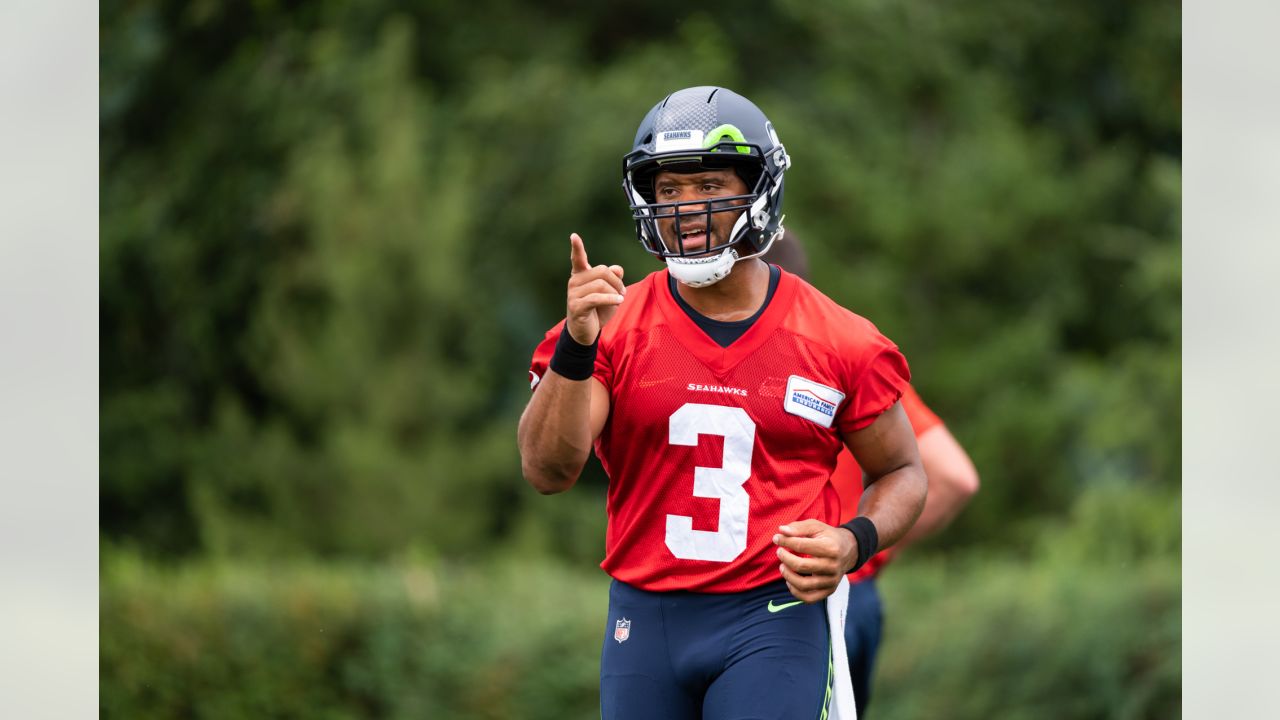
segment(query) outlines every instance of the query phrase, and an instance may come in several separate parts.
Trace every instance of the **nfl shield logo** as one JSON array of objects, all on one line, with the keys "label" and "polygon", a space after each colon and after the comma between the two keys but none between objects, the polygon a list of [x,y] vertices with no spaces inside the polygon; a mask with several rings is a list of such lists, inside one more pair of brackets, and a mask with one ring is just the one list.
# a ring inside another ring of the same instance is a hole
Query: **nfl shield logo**
[{"label": "nfl shield logo", "polygon": [[623,618],[616,622],[614,638],[618,643],[622,643],[628,639],[630,634],[631,620]]}]

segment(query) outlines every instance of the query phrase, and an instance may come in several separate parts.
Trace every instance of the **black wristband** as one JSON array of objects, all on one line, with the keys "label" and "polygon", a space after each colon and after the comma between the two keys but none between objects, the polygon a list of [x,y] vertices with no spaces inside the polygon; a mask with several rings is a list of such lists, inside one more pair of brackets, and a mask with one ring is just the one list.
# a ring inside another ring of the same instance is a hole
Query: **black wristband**
[{"label": "black wristband", "polygon": [[873,522],[867,516],[857,516],[852,520],[840,526],[850,531],[854,536],[857,542],[857,560],[849,572],[858,571],[878,550],[878,534]]},{"label": "black wristband", "polygon": [[550,368],[558,374],[567,379],[577,381],[585,380],[593,376],[594,369],[594,362],[596,358],[599,336],[589,345],[582,345],[575,340],[570,333],[566,324],[562,330],[549,364]]}]

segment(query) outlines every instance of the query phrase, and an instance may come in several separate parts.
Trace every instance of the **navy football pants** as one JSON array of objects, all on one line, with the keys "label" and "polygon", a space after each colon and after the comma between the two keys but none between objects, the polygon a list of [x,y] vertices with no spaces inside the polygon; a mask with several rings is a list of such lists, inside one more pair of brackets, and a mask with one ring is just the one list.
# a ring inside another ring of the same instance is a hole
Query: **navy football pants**
[{"label": "navy football pants", "polygon": [[874,579],[850,584],[845,629],[845,640],[858,717],[862,718],[869,699],[874,661],[881,639],[883,617],[880,597]]},{"label": "navy football pants", "polygon": [[781,581],[738,594],[708,594],[685,592],[650,593],[615,580],[612,584],[601,665],[601,710],[603,720],[661,719],[791,720],[823,717],[831,679],[831,652],[825,602],[809,605],[797,602]]}]

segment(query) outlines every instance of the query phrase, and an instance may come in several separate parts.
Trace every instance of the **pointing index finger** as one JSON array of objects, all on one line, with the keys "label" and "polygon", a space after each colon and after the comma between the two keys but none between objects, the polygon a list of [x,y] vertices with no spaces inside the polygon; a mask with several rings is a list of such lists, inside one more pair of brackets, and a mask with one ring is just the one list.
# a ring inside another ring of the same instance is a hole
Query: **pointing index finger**
[{"label": "pointing index finger", "polygon": [[572,273],[582,272],[590,269],[590,266],[584,244],[580,236],[576,232],[571,234],[570,238],[571,246],[571,269]]}]

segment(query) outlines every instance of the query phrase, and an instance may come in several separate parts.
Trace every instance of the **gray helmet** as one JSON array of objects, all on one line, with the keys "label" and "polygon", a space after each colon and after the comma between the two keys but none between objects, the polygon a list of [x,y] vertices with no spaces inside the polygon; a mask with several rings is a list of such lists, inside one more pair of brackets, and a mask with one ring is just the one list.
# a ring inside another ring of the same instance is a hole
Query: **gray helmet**
[{"label": "gray helmet", "polygon": [[[715,249],[726,250],[732,247],[735,258],[762,254],[782,231],[783,174],[791,162],[770,121],[753,102],[726,88],[703,86],[675,91],[653,107],[640,124],[631,151],[623,158],[623,187],[630,204],[639,240],[647,251],[663,259],[678,259],[707,252],[703,249],[684,252],[683,246],[668,248],[658,233],[655,216],[684,214],[683,206],[704,205],[709,226],[711,212],[742,212],[744,204],[749,207],[735,222],[728,243]],[[655,203],[653,180],[659,169],[682,171],[728,168],[734,169],[750,189],[749,194],[712,202]]]}]

